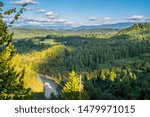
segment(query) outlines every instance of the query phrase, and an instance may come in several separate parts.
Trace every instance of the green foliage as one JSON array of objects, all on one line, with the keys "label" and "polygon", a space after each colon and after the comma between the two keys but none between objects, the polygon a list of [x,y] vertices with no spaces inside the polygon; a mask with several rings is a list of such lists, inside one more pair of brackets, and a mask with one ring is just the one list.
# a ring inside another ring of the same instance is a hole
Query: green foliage
[{"label": "green foliage", "polygon": [[82,99],[87,99],[88,97],[85,91],[84,92],[84,87],[82,83],[81,84],[80,80],[76,75],[74,71],[73,71],[69,74],[69,78],[64,87],[63,86],[62,95],[67,99],[73,100]]},{"label": "green foliage", "polygon": [[[20,53],[21,63],[19,64],[27,67],[29,71],[36,72],[43,74],[47,74],[58,81],[62,86],[66,87],[66,93],[62,95],[60,94],[58,97],[53,95],[53,99],[79,99],[79,91],[74,92],[75,97],[71,96],[69,91],[72,89],[70,83],[72,83],[70,79],[67,75],[73,69],[83,77],[82,84],[86,90],[85,97],[83,93],[81,97],[85,98],[88,93],[89,99],[150,99],[149,95],[150,93],[149,83],[150,61],[150,51],[149,30],[147,24],[141,25],[138,24],[137,28],[134,26],[128,29],[124,29],[117,33],[109,33],[87,32],[71,32],[61,31],[47,32],[48,34],[43,33],[43,37],[37,36],[36,29],[30,29],[29,32],[25,29],[18,30],[16,34],[19,33],[17,39],[23,39],[21,40],[15,40],[14,44]],[[42,89],[42,84],[41,86],[36,75],[29,74],[28,77],[31,76],[34,80],[34,87],[30,85],[30,78],[25,79],[27,80],[26,85],[34,90],[39,85],[39,89]],[[41,29],[37,29],[39,34],[45,30]],[[64,90],[58,86],[59,91]],[[24,35],[27,39],[23,40]],[[28,37],[28,32],[31,37]],[[75,77],[79,78],[75,74],[74,78]],[[79,80],[74,80],[77,82]],[[65,86],[68,85],[68,87]]]},{"label": "green foliage", "polygon": [[27,89],[32,89],[30,90],[34,93],[42,93],[44,89],[43,88],[43,84],[39,79],[39,74],[32,70],[30,65],[29,67],[27,64],[23,64],[22,61],[22,57],[19,57],[21,56],[17,54],[17,55],[14,56],[11,62],[13,67],[14,66],[15,66],[15,70],[18,72],[21,72],[22,69],[24,69],[24,79],[23,77],[24,87]]},{"label": "green foliage", "polygon": [[136,39],[141,40],[149,40],[150,38],[150,34],[149,36],[150,32],[150,24],[149,23],[145,23],[143,24],[136,24],[133,26],[129,28],[125,29],[122,30],[118,32],[118,33],[114,38],[124,37],[124,38],[128,39],[130,37],[131,40],[135,39],[138,40]]},{"label": "green foliage", "polygon": [[113,81],[114,81],[116,77],[116,73],[112,71],[110,73],[110,80]]},{"label": "green foliage", "polygon": [[[42,51],[42,50],[50,48],[52,46],[48,43],[46,44],[42,44],[45,42],[43,40],[40,44],[40,42],[38,43],[37,41],[37,43],[32,40],[17,40],[19,41],[14,41],[13,43],[19,54],[22,54],[31,53],[35,51]],[[27,49],[24,49],[25,48]]]},{"label": "green foliage", "polygon": [[[121,72],[118,72],[118,68],[119,67],[115,68],[113,72],[111,71],[107,74],[110,74],[104,79],[101,77],[95,81],[94,79],[88,80],[85,83],[85,88],[90,97],[90,99],[128,99],[126,100],[133,99],[150,99],[150,97],[148,94],[150,90],[149,83],[149,78],[145,79],[147,78],[140,79],[136,79],[136,75],[130,71],[123,69],[121,70],[120,68]],[[111,75],[112,74],[116,74],[112,76],[113,78],[111,79],[109,78]],[[103,72],[104,74],[102,74],[106,76],[106,74],[107,73]],[[105,71],[104,69],[103,69],[99,71]],[[113,79],[114,77],[115,75],[115,79]],[[97,77],[99,76],[94,76]]]},{"label": "green foliage", "polygon": [[[21,40],[26,39],[24,40],[28,39],[26,40],[35,39],[41,38],[41,39],[45,38],[48,34],[52,33],[57,34],[57,31],[50,30],[46,29],[29,29],[23,28],[25,29],[21,28],[10,28],[10,31],[13,32],[14,32],[15,36],[14,34],[14,39],[17,40]],[[52,39],[50,38],[49,38],[47,39]]]},{"label": "green foliage", "polygon": [[[17,72],[15,68],[15,65],[12,65],[12,60],[14,56],[16,53],[15,49],[12,43],[12,41],[13,33],[10,33],[8,29],[8,25],[3,21],[3,16],[5,15],[9,15],[17,11],[15,10],[17,9],[11,9],[7,11],[2,12],[2,8],[4,4],[1,1],[0,4],[0,99],[29,99],[31,95],[31,93],[29,89],[25,89],[24,84],[23,77],[24,79],[24,70],[20,72]],[[22,10],[22,9],[16,14],[16,15],[20,14]],[[11,22],[11,24],[17,19],[15,17],[14,21]]]}]

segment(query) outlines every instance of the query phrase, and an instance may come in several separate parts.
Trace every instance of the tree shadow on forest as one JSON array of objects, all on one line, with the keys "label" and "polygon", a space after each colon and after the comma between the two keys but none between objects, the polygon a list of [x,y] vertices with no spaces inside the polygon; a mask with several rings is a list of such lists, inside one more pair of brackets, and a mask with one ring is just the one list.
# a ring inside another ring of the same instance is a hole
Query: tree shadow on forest
[{"label": "tree shadow on forest", "polygon": [[54,41],[59,42],[57,43],[61,43],[67,46],[74,47],[79,47],[89,44],[90,43],[97,42],[101,43],[99,42],[105,42],[103,41],[107,42],[105,41],[110,40],[108,38],[98,39],[94,37],[84,37],[76,35],[74,36],[70,36],[62,37],[64,36],[60,37],[55,37]]},{"label": "tree shadow on forest", "polygon": [[13,42],[14,45],[17,50],[18,53],[21,54],[25,54],[30,53],[34,51],[41,51],[49,48],[52,46],[50,44],[40,43],[37,41],[38,42],[33,42],[33,41],[29,39],[27,40],[17,40]]}]

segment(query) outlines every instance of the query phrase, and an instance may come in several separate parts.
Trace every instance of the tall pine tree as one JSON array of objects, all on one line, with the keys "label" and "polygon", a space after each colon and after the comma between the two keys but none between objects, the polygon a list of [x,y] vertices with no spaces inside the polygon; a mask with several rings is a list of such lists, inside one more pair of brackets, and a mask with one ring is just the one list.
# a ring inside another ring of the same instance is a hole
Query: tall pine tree
[{"label": "tall pine tree", "polygon": [[63,88],[62,93],[66,100],[67,99],[72,100],[87,99],[89,98],[88,94],[87,94],[85,90],[84,92],[84,87],[82,83],[81,83],[79,78],[77,76],[73,70],[69,75],[69,79],[68,80]]},{"label": "tall pine tree", "polygon": [[6,11],[3,11],[3,7],[4,5],[1,1],[0,3],[0,99],[27,99],[30,97],[31,93],[29,89],[25,89],[24,86],[23,77],[24,79],[24,70],[18,73],[15,68],[15,66],[11,64],[12,62],[12,58],[15,56],[16,52],[16,51],[12,43],[13,33],[12,34],[9,30],[9,27],[13,24],[15,20],[17,20],[22,13],[26,5],[23,5],[23,8],[22,8],[18,11],[14,17],[14,20],[8,24],[4,21],[4,16],[6,16],[11,15],[11,14],[16,12],[16,8],[10,9]]}]

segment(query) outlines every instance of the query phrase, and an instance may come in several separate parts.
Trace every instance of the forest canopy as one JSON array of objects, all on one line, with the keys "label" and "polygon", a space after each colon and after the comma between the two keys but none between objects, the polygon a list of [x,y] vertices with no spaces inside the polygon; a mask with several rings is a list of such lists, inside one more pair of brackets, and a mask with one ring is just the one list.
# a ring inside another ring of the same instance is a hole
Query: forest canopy
[{"label": "forest canopy", "polygon": [[[3,11],[3,3],[0,1],[0,99],[45,99],[44,94],[49,84],[45,81],[52,82],[56,85],[57,96],[53,92],[49,99],[68,99],[72,100],[87,99],[93,100],[106,99],[122,100],[124,99],[128,100],[139,99],[150,99],[150,23],[141,23],[133,25],[132,27],[120,30],[108,29],[104,29],[82,30],[78,31],[66,30],[34,29],[16,28],[11,27],[15,20],[17,20],[22,13],[25,6],[18,11],[14,8],[7,11]],[[8,24],[2,19],[6,15],[10,15],[15,12],[14,20]],[[42,78],[48,78],[43,81]]]},{"label": "forest canopy", "polygon": [[[30,70],[38,73],[45,74],[50,76],[59,82],[63,87],[67,83],[69,78],[68,74],[73,70],[77,73],[76,74],[82,77],[82,82],[84,89],[88,95],[88,99],[149,99],[150,89],[150,81],[149,77],[150,67],[150,46],[149,29],[150,25],[146,23],[142,24],[136,24],[129,28],[121,30],[116,33],[95,33],[90,32],[84,33],[80,32],[72,33],[66,31],[65,33],[52,32],[44,36],[37,38],[37,32],[35,38],[33,33],[33,38],[24,38],[23,36],[26,36],[26,32],[24,33],[20,33],[23,38],[18,39],[13,42],[15,46],[19,53],[22,62],[19,64],[24,64]],[[53,99],[68,99],[67,97],[65,98],[61,94]],[[57,89],[61,92],[62,86]],[[26,30],[25,28],[20,30]],[[17,29],[13,29],[14,31]],[[32,29],[29,30],[32,31]]]}]

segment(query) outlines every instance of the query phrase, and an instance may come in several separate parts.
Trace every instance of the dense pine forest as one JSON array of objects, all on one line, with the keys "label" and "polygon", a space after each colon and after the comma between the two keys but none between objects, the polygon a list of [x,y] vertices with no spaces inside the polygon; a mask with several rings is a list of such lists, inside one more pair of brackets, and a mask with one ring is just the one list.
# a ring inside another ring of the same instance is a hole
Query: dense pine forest
[{"label": "dense pine forest", "polygon": [[42,32],[42,29],[38,29],[35,31],[34,29],[30,29],[30,33],[33,35],[28,35],[27,29],[11,29],[15,34],[20,36],[20,38],[16,37],[13,43],[18,52],[16,58],[20,60],[19,65],[26,67],[26,77],[25,79],[27,88],[31,88],[35,92],[41,92],[44,90],[38,79],[38,74],[44,74],[48,75],[54,79],[62,85],[57,88],[61,95],[56,96],[52,96],[52,99],[79,99],[80,94],[79,90],[73,91],[68,91],[69,95],[75,95],[75,97],[69,97],[63,94],[62,91],[69,79],[71,71],[75,71],[75,76],[79,78],[81,74],[81,76],[84,93],[81,97],[81,99],[150,99],[150,58],[150,24],[136,24],[129,28],[118,31],[110,30],[106,30],[102,32],[83,32],[60,31],[47,30],[43,32],[48,33],[44,36],[37,32]]},{"label": "dense pine forest", "polygon": [[[86,29],[74,30],[73,29],[67,30],[61,30],[26,28],[15,28],[11,25],[18,19],[25,9],[26,4],[22,6],[18,12],[15,8],[2,12],[4,4],[0,1],[0,99],[33,99],[78,100],[145,100],[150,99],[150,23],[138,23],[128,28],[122,29],[113,29],[109,28],[101,29],[92,29],[84,30]],[[3,20],[5,16],[8,16],[15,13],[14,19],[9,25]]]}]

